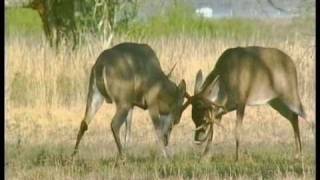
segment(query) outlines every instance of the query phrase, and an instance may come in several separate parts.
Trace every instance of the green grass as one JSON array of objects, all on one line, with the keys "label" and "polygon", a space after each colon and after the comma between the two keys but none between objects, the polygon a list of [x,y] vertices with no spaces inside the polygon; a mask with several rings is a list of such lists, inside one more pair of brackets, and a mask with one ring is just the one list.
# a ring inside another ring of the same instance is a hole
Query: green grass
[{"label": "green grass", "polygon": [[18,34],[27,35],[33,35],[37,34],[42,33],[42,23],[40,17],[36,11],[30,9],[22,8],[6,8],[5,11],[5,15],[6,35],[10,34],[14,35]]},{"label": "green grass", "polygon": [[[119,176],[128,178],[135,174],[136,178],[146,179],[153,178],[182,178],[186,179],[208,177],[231,178],[248,177],[255,179],[263,178],[264,179],[274,179],[278,177],[283,177],[292,176],[296,178],[302,178],[303,176],[312,177],[315,172],[313,153],[310,153],[311,149],[304,153],[303,165],[299,160],[294,160],[292,154],[284,151],[286,149],[276,144],[273,148],[265,150],[249,147],[250,151],[242,155],[240,161],[234,162],[234,151],[229,149],[218,152],[212,154],[208,161],[199,161],[199,154],[191,151],[180,152],[176,152],[172,159],[168,160],[164,159],[158,151],[151,147],[139,148],[139,152],[134,154],[130,153],[126,156],[126,160],[124,164],[116,164],[116,159],[115,154],[93,158],[79,154],[72,161],[70,155],[72,148],[71,146],[67,147],[63,145],[53,146],[49,144],[35,145],[17,148],[17,146],[12,144],[7,144],[6,163],[6,168],[12,170],[12,176],[25,178],[36,177],[34,173],[40,173],[42,178],[47,178],[49,172],[55,171],[61,174],[54,174],[54,179],[60,176],[76,178],[81,177],[85,178],[89,177],[93,171],[97,177],[110,178]],[[21,176],[23,171],[28,176]],[[20,171],[13,172],[14,169],[20,169]],[[84,151],[85,147],[80,148]]]}]

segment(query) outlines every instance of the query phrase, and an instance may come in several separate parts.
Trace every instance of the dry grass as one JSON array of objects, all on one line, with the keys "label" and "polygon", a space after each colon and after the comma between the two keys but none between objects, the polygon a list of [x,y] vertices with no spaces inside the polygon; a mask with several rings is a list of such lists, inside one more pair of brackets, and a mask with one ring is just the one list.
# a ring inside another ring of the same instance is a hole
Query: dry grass
[{"label": "dry grass", "polygon": [[[217,134],[210,155],[209,162],[197,162],[201,147],[192,144],[194,126],[191,120],[190,107],[184,113],[180,124],[173,129],[170,145],[176,154],[171,162],[166,162],[162,157],[155,140],[155,134],[147,112],[136,108],[133,115],[132,140],[128,148],[128,162],[125,166],[118,168],[112,167],[117,152],[110,128],[111,119],[115,110],[114,105],[104,104],[90,125],[89,130],[81,143],[79,156],[75,162],[68,161],[84,111],[90,70],[100,52],[104,49],[99,42],[92,41],[91,46],[84,47],[74,54],[64,49],[57,55],[45,45],[43,41],[17,37],[6,40],[6,64],[7,68],[6,77],[6,134],[5,138],[6,148],[6,178],[11,179],[150,179],[182,179],[187,178],[214,179],[218,178],[227,179],[234,177],[238,179],[257,178],[288,179],[303,178],[312,179],[315,173],[314,160],[314,135],[311,128],[302,119],[300,126],[305,158],[302,163],[293,160],[294,148],[293,130],[288,122],[268,106],[248,107],[245,116],[241,144],[242,158],[239,163],[234,163],[234,141],[233,130],[235,114],[231,113],[223,117],[223,124],[227,130],[216,129]],[[186,80],[188,91],[192,94],[196,72],[200,69],[206,74],[210,72],[219,56],[225,49],[236,46],[253,45],[276,47],[282,50],[292,57],[296,64],[298,75],[299,90],[309,121],[315,121],[315,54],[311,39],[295,37],[287,41],[279,41],[275,39],[263,40],[255,37],[246,41],[217,39],[179,37],[154,40],[131,40],[118,38],[116,42],[131,41],[138,41],[150,44],[158,54],[163,69],[166,73],[176,61],[177,66],[173,73],[172,79],[178,83],[182,77]]]}]

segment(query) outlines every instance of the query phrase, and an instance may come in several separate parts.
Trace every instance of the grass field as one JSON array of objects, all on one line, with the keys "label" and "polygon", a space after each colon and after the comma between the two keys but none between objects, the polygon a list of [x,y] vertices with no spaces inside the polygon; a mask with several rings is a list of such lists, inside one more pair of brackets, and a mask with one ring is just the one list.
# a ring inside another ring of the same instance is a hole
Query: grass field
[{"label": "grass field", "polygon": [[[58,54],[48,47],[42,37],[26,36],[10,36],[6,41],[6,110],[5,127],[6,163],[5,170],[7,179],[314,179],[315,171],[315,139],[313,130],[304,120],[300,120],[300,126],[303,150],[303,161],[294,160],[294,141],[293,132],[290,123],[268,106],[253,106],[246,109],[241,137],[240,154],[240,162],[234,162],[235,152],[235,142],[233,132],[233,128],[235,124],[235,112],[223,116],[222,124],[226,130],[216,127],[216,135],[206,161],[198,162],[203,147],[193,144],[193,125],[190,106],[183,114],[182,120],[172,131],[170,145],[174,157],[170,160],[165,160],[157,144],[154,130],[147,112],[136,108],[133,113],[132,140],[127,148],[126,162],[123,166],[115,167],[115,159],[117,151],[110,128],[111,119],[115,111],[114,105],[104,104],[95,117],[81,143],[79,153],[73,162],[70,158],[80,123],[84,114],[90,69],[99,54],[104,48],[101,42],[92,39],[90,45],[82,47],[74,53],[65,48]],[[177,66],[172,75],[172,81],[179,82],[183,77],[186,81],[188,92],[192,94],[196,72],[200,69],[206,74],[210,72],[219,56],[225,49],[237,46],[256,45],[276,47],[290,55],[296,64],[298,75],[299,92],[309,121],[315,122],[315,65],[314,38],[293,32],[294,36],[279,38],[275,35],[267,38],[260,34],[242,39],[182,36],[151,38],[138,38],[116,37],[114,44],[125,41],[131,41],[147,43],[153,47],[159,57],[162,68],[167,73],[176,61]]]}]

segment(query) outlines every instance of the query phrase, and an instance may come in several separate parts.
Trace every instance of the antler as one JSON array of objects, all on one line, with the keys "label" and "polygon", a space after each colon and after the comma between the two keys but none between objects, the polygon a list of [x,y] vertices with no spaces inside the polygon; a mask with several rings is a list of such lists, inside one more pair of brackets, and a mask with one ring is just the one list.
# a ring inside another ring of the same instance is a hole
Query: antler
[{"label": "antler", "polygon": [[189,99],[193,98],[192,97],[191,94],[190,96],[188,92],[185,92],[185,97]]},{"label": "antler", "polygon": [[167,77],[170,77],[177,64],[177,62],[176,62],[171,69],[167,75]]},{"label": "antler", "polygon": [[[221,119],[221,117],[220,115],[225,113],[223,112],[225,111],[219,111],[218,114],[214,114],[212,111],[212,108],[210,108],[210,109],[207,113],[207,115],[206,115],[208,119],[207,124],[210,124],[211,123],[216,125],[220,127],[224,130],[225,130],[224,126],[220,123]],[[217,116],[220,116],[220,117],[217,118]]]},{"label": "antler", "polygon": [[183,104],[182,111],[183,111],[187,108],[189,104],[191,104],[193,97],[188,94],[188,92],[185,92],[185,96],[187,99],[187,101]]}]

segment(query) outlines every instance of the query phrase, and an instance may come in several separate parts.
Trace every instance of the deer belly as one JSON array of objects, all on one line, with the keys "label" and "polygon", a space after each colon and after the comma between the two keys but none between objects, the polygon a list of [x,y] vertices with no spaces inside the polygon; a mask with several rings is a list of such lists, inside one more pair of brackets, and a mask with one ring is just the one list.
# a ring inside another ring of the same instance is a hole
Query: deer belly
[{"label": "deer belly", "polygon": [[272,89],[268,87],[262,87],[264,86],[257,88],[250,92],[248,97],[247,100],[246,104],[249,105],[260,105],[268,103],[271,100],[277,97],[277,93]]}]

